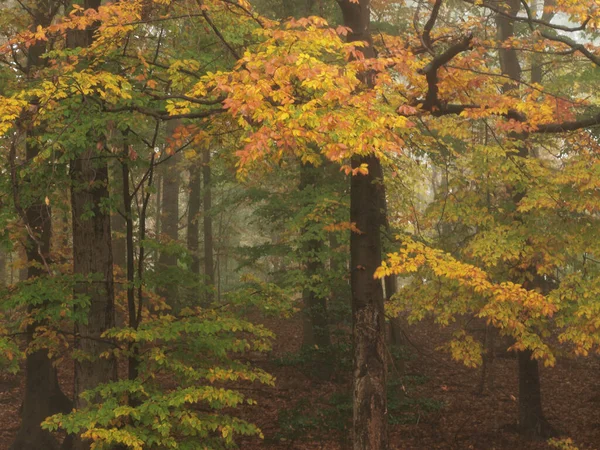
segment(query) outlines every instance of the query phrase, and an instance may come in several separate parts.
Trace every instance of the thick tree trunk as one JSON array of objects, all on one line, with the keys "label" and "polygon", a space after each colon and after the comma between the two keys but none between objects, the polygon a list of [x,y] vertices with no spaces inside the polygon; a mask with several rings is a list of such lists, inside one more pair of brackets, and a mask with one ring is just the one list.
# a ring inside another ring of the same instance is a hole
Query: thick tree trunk
[{"label": "thick tree trunk", "polygon": [[214,244],[212,214],[212,185],[211,160],[210,149],[203,150],[202,159],[203,195],[203,226],[204,248],[204,268],[205,282],[207,287],[206,294],[206,304],[210,304],[214,299],[215,274],[214,257]]},{"label": "thick tree trunk", "polygon": [[40,428],[41,422],[50,415],[61,412],[65,413],[71,410],[71,401],[61,392],[58,382],[56,370],[49,359],[46,351],[40,350],[27,355],[26,364],[25,395],[22,407],[22,422],[15,439],[9,450],[54,450],[59,448],[58,443],[50,433]]},{"label": "thick tree trunk", "polygon": [[199,218],[201,207],[202,194],[201,177],[201,171],[198,164],[195,160],[190,168],[189,191],[188,221],[187,224],[187,247],[192,257],[191,272],[196,275],[200,274],[199,241]]},{"label": "thick tree trunk", "polygon": [[[383,450],[388,448],[387,423],[387,403],[386,390],[387,368],[386,341],[383,290],[381,281],[374,278],[374,272],[381,263],[381,238],[382,214],[380,202],[372,199],[382,199],[382,170],[380,161],[374,156],[362,156],[352,158],[352,167],[357,168],[362,164],[368,164],[368,174],[353,176],[351,182],[351,206],[350,221],[355,223],[360,233],[352,233],[350,242],[351,252],[351,277],[353,324],[354,359],[353,392],[353,449],[358,450]],[[348,41],[365,41],[369,45],[362,49],[366,58],[373,57],[374,53],[369,27],[370,23],[370,0],[360,0],[354,3],[349,0],[341,0],[339,4],[342,10],[345,25],[351,30],[348,36]],[[369,74],[364,74],[365,84],[370,85]]]},{"label": "thick tree trunk", "polygon": [[354,412],[353,416],[354,450],[382,450],[388,448],[387,431],[387,409],[386,388],[387,366],[385,322],[382,285],[380,280],[374,279],[374,272],[381,262],[380,223],[376,218],[380,216],[377,203],[371,200],[379,195],[381,179],[376,175],[381,174],[380,162],[374,157],[353,158],[353,167],[358,167],[364,163],[368,164],[370,174],[353,176],[351,183],[351,222],[355,223],[360,233],[352,233],[350,242],[351,250],[351,277],[354,351]]},{"label": "thick tree trunk", "polygon": [[[173,154],[168,161],[163,163],[161,168],[163,184],[162,189],[161,234],[167,237],[169,241],[178,241],[179,217],[179,202],[180,176],[177,166],[179,158],[179,154]],[[159,294],[164,297],[169,305],[173,308],[178,309],[178,287],[176,281],[170,280],[158,290]],[[167,252],[161,250],[158,262],[158,267],[159,271],[167,273],[177,267],[178,260],[177,255]],[[167,125],[167,132],[170,136],[179,125],[179,121],[170,121]]]},{"label": "thick tree trunk", "polygon": [[[89,359],[76,360],[74,387],[76,409],[85,406],[85,402],[80,396],[82,392],[96,387],[100,384],[117,380],[117,369],[114,358],[99,358],[100,355],[113,347],[101,338],[102,333],[115,326],[115,322],[111,217],[104,205],[109,201],[108,183],[109,179],[107,163],[95,149],[97,136],[89,136],[91,141],[89,147],[81,152],[70,164],[73,241],[73,270],[75,275],[80,275],[84,280],[77,283],[74,289],[74,294],[86,297],[90,301],[86,322],[76,323],[76,348],[89,356]],[[89,29],[73,31],[67,34],[67,45],[71,48],[90,46],[93,38],[93,31]],[[72,442],[72,450],[86,450],[90,447],[89,443],[76,436]],[[83,7],[97,9],[101,0],[85,0]]]},{"label": "thick tree trunk", "polygon": [[519,429],[522,433],[531,437],[546,437],[547,424],[542,411],[540,378],[537,360],[532,359],[532,352],[528,350],[518,352],[519,382]]},{"label": "thick tree trunk", "polygon": [[[116,366],[113,358],[99,358],[100,354],[111,349],[110,344],[102,340],[101,334],[115,325],[112,247],[111,241],[110,214],[104,209],[103,204],[108,201],[108,173],[106,162],[101,159],[95,160],[91,157],[96,153],[92,150],[86,150],[72,164],[71,171],[72,185],[71,198],[73,222],[73,263],[74,273],[90,281],[80,281],[75,288],[75,295],[81,295],[89,298],[89,310],[87,316],[87,323],[76,323],[77,349],[91,356],[90,360],[76,360],[75,365],[75,407],[80,408],[86,404],[80,397],[81,392],[116,379]],[[75,438],[74,450],[89,449],[89,444]]]},{"label": "thick tree trunk", "polygon": [[[26,358],[25,375],[25,392],[22,409],[22,422],[14,442],[11,446],[10,450],[20,450],[57,449],[59,445],[50,433],[40,428],[41,422],[50,415],[60,412],[67,412],[71,406],[71,401],[64,395],[59,387],[56,370],[48,356],[47,351],[42,349],[28,354]],[[41,200],[40,204],[29,206],[26,210],[26,218],[28,225],[35,234],[36,240],[29,238],[27,243],[28,279],[47,275],[42,268],[45,263],[49,263],[49,255],[51,235],[51,221],[49,208]],[[30,341],[36,328],[44,324],[36,323],[27,326],[28,341]],[[38,153],[38,148],[28,146],[27,153],[28,161]],[[28,307],[30,313],[34,307]]]},{"label": "thick tree trunk", "polygon": [[[59,386],[56,369],[49,358],[46,350],[41,349],[27,354],[25,364],[25,392],[22,406],[21,425],[9,450],[35,450],[44,449],[53,450],[58,448],[58,443],[51,434],[40,427],[41,422],[50,415],[60,412],[67,412],[71,406],[71,402],[62,392]],[[24,220],[36,238],[29,236],[26,242],[26,255],[27,261],[26,278],[32,278],[48,275],[41,269],[49,260],[51,237],[52,231],[50,209],[39,194],[35,203],[26,207]],[[40,57],[45,51],[45,42],[38,42],[29,48],[27,64],[27,77],[35,77],[34,71],[44,64]],[[34,17],[33,31],[39,26],[47,26],[51,21],[53,7],[43,9],[41,4]],[[29,163],[39,154],[40,148],[31,140],[26,143],[26,158]],[[28,343],[32,338],[34,331],[42,323],[35,323],[27,326]],[[3,258],[2,263],[2,282],[6,281],[4,277],[5,262]],[[28,312],[32,311],[33,307],[28,307]]]}]

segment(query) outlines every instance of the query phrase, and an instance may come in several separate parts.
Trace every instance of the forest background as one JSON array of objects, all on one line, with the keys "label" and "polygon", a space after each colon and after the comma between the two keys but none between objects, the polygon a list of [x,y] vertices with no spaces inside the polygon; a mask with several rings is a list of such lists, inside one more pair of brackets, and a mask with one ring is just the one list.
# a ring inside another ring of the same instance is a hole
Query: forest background
[{"label": "forest background", "polygon": [[[251,411],[258,400],[277,410],[278,429],[262,445],[337,445],[358,449],[413,448],[401,425],[452,415],[447,404],[419,391],[415,360],[435,366],[438,357],[421,353],[414,338],[470,368],[478,394],[497,398],[495,356],[514,356],[514,426],[520,444],[573,448],[567,417],[549,421],[543,407],[539,363],[550,368],[561,360],[593,366],[600,339],[598,207],[600,189],[598,84],[600,5],[597,0],[419,1],[366,0],[254,2],[239,0],[16,1],[3,0],[0,22],[0,139],[1,161],[0,360],[9,380],[22,381],[18,430],[10,439],[10,449],[191,449],[249,447],[265,437]],[[282,408],[266,399],[290,365],[315,385],[329,385],[328,408],[316,410],[308,403]],[[269,354],[273,344],[301,338],[293,353]],[[439,448],[468,448],[446,439]],[[301,322],[301,332],[285,333]]]}]

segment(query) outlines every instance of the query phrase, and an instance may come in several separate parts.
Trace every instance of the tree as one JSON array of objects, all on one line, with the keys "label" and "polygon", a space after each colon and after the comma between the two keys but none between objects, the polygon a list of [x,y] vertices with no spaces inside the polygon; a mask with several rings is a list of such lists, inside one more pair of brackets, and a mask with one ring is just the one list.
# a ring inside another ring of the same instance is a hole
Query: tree
[{"label": "tree", "polygon": [[[76,324],[77,349],[89,356],[75,361],[74,407],[81,408],[88,402],[80,395],[85,391],[92,389],[103,383],[115,380],[117,376],[117,369],[114,358],[101,355],[113,346],[102,338],[103,333],[115,326],[115,317],[112,244],[110,210],[106,207],[109,202],[108,184],[109,180],[106,160],[98,156],[104,148],[103,137],[98,135],[92,127],[85,130],[84,148],[75,148],[70,164],[73,249],[73,272],[83,279],[74,287],[75,295],[84,296],[89,299],[89,308],[87,312],[87,320]],[[83,50],[92,44],[93,30],[89,27],[82,30],[71,30],[67,35],[67,48]],[[73,450],[86,450],[91,444],[76,436],[73,442]],[[100,0],[85,0],[84,9],[97,10],[100,5]]]},{"label": "tree", "polygon": [[[40,426],[42,421],[53,413],[64,412],[70,408],[70,402],[60,389],[56,370],[46,348],[33,348],[27,353],[25,369],[25,392],[23,402],[20,428],[14,441],[11,446],[11,450],[31,450],[39,448],[57,449],[58,444],[54,437]],[[27,279],[33,279],[48,276],[47,270],[51,262],[50,249],[52,231],[50,207],[44,200],[44,195],[38,186],[33,186],[31,180],[35,175],[29,174],[29,185],[18,182],[18,178],[15,159],[16,155],[14,151],[11,157],[12,187],[15,206],[28,232],[25,248],[27,260]],[[47,26],[52,22],[60,7],[59,2],[35,2],[30,11],[32,18],[31,30]],[[46,42],[40,41],[31,46],[28,53],[25,68],[25,76],[30,80],[34,80],[45,64],[42,57],[46,50]],[[43,131],[37,130],[28,133],[25,137],[25,158],[32,165],[42,150],[38,137]],[[31,322],[27,327],[27,341],[31,344],[38,329],[47,326],[46,320]],[[31,200],[22,192],[27,188],[34,192]],[[37,308],[29,304],[28,311],[32,315]],[[18,144],[13,143],[13,148]]]},{"label": "tree", "polygon": [[[167,240],[168,244],[177,244],[179,236],[179,208],[180,192],[179,153],[173,153],[163,163],[161,168],[162,174],[162,186],[161,191],[162,197],[161,201],[162,211],[160,211],[161,233]],[[175,308],[179,304],[177,284],[175,280],[172,276],[177,270],[178,257],[176,253],[166,249],[160,252],[158,263],[159,271],[172,275],[165,278],[166,287],[161,288],[160,292],[166,299],[168,304]],[[181,124],[176,121],[169,121],[167,127],[167,135],[172,136]]]}]

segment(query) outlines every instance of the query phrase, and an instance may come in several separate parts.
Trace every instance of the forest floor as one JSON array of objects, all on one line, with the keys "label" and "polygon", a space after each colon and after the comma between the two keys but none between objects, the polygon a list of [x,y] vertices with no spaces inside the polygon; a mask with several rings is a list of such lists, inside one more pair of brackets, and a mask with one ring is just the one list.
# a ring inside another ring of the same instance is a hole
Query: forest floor
[{"label": "forest floor", "polygon": [[[552,448],[544,441],[528,441],[515,432],[517,409],[517,365],[515,357],[496,357],[490,375],[494,382],[482,395],[478,392],[481,379],[481,369],[470,369],[451,360],[448,354],[434,350],[443,343],[444,335],[431,323],[409,327],[410,344],[405,356],[397,361],[391,373],[390,424],[390,448],[406,450],[461,449],[488,450],[534,450]],[[239,414],[261,427],[265,439],[243,439],[239,447],[245,450],[271,449],[276,450],[306,449],[341,450],[350,448],[351,394],[348,358],[339,358],[339,366],[325,378],[314,375],[320,368],[301,356],[302,322],[297,318],[288,320],[271,320],[263,322],[277,333],[273,351],[267,358],[263,357],[253,362],[276,376],[276,386],[256,386],[245,392],[257,401],[258,405],[245,407]],[[600,449],[600,398],[599,391],[600,358],[560,358],[554,368],[541,368],[543,406],[549,421],[563,436],[572,438],[580,450]],[[18,428],[19,409],[22,396],[22,376],[0,375],[0,450],[7,450]],[[71,372],[66,364],[59,372],[65,375]],[[72,391],[68,379],[64,391]]]}]

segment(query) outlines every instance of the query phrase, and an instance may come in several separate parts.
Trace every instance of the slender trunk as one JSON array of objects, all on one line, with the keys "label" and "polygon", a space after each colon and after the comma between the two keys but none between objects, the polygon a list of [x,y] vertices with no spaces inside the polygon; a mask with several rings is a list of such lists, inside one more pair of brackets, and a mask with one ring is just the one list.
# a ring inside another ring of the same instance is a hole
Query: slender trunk
[{"label": "slender trunk", "polygon": [[190,168],[189,191],[188,221],[187,224],[187,247],[192,257],[191,272],[196,275],[200,274],[199,241],[199,218],[202,198],[201,175],[200,168],[195,160]]},{"label": "slender trunk", "polygon": [[[137,311],[135,297],[135,272],[134,249],[134,237],[132,207],[132,198],[130,192],[129,179],[130,173],[127,158],[122,163],[122,193],[124,208],[126,236],[125,234],[126,260],[126,290],[128,314],[128,324],[130,328],[137,329]],[[138,374],[138,369],[137,360],[133,354],[128,360],[128,375],[130,380],[136,379]],[[129,351],[133,351],[131,345]]]},{"label": "slender trunk", "polygon": [[118,194],[119,189],[123,188],[122,172],[122,168],[117,159],[109,165],[109,173],[110,177],[113,182],[113,188],[116,196],[119,200],[116,206],[116,211],[113,211],[111,217],[112,244],[113,258],[113,264],[119,267],[123,272],[126,268],[127,261],[126,224],[126,218],[123,216],[125,207],[126,198]]},{"label": "slender trunk", "polygon": [[[70,400],[63,394],[58,383],[57,372],[45,349],[41,349],[27,354],[25,364],[25,387],[20,427],[9,450],[21,450],[58,449],[58,443],[51,434],[40,427],[41,422],[50,415],[60,412],[67,412],[71,406]],[[40,193],[33,203],[26,207],[24,220],[36,238],[28,236],[25,250],[27,262],[25,278],[34,278],[47,275],[41,268],[50,260],[50,246],[52,233],[50,208],[46,205]],[[45,42],[37,42],[29,48],[27,63],[27,76],[33,79],[35,70],[43,65],[41,58],[46,49]],[[51,22],[53,14],[49,13],[47,4],[45,12],[39,4],[40,9],[36,11],[35,20],[31,28],[35,30],[38,26],[47,26]],[[32,138],[27,140],[26,147],[26,159],[30,165],[40,150]],[[29,344],[37,327],[45,323],[35,323],[27,325],[27,338]],[[6,281],[4,277],[5,262],[3,258],[2,263],[2,282]],[[34,307],[29,305],[28,312],[32,312]],[[43,304],[37,308],[45,308]],[[12,189],[18,189],[17,185]]]},{"label": "slender trunk", "polygon": [[[531,358],[531,351],[518,352],[519,404],[519,428],[520,432],[531,437],[542,437],[551,432],[551,428],[544,418],[541,403],[541,387],[539,374],[538,361]],[[504,84],[503,91],[508,92],[515,89],[521,81],[522,72],[516,49],[501,47],[499,54],[502,73],[510,78],[513,82]],[[498,31],[498,39],[503,43],[511,39],[515,33],[514,21],[498,13],[496,20]],[[521,5],[520,0],[509,0],[506,5],[506,12],[513,16],[517,15]],[[512,200],[516,207],[525,196],[526,192],[513,191]],[[523,159],[529,156],[528,149],[524,142],[519,147],[518,157]],[[512,133],[511,138],[523,141],[527,138],[527,133]],[[536,271],[535,266],[525,270],[535,275]],[[520,221],[523,219],[517,215],[515,220]]]},{"label": "slender trunk", "polygon": [[[178,160],[178,154],[174,154],[163,164],[162,171],[163,186],[162,191],[161,234],[170,242],[178,241],[179,215],[179,201],[180,177],[177,166]],[[174,309],[178,309],[178,289],[177,282],[170,277],[158,291],[161,296],[165,297],[167,303]],[[176,254],[170,253],[165,251],[161,251],[158,261],[158,268],[162,273],[171,275],[177,266],[178,259]],[[170,136],[179,125],[179,121],[170,121],[167,125],[167,132]]]},{"label": "slender trunk", "polygon": [[6,284],[7,279],[6,275],[7,273],[6,268],[7,260],[6,256],[6,252],[0,249],[0,286],[5,286]]},{"label": "slender trunk", "polygon": [[[116,160],[109,165],[109,175],[113,183],[112,187],[114,194],[118,200],[115,210],[112,211],[111,216],[112,247],[113,257],[113,265],[115,273],[115,296],[119,297],[122,293],[128,289],[127,271],[128,257],[128,234],[126,217],[124,217],[126,208],[125,204],[126,198],[119,194],[119,188],[122,192],[123,183],[118,181],[122,179],[121,164]],[[125,325],[125,317],[117,311],[115,319],[116,326],[120,327]]]},{"label": "slender trunk", "polygon": [[490,324],[486,325],[482,359],[482,365],[480,383],[477,390],[480,395],[484,395],[488,390],[493,392],[494,386],[494,371],[495,351],[496,329]]},{"label": "slender trunk", "polygon": [[[390,344],[394,346],[402,346],[406,344],[404,333],[405,326],[404,326],[402,317],[396,316],[389,319],[390,333]],[[385,186],[382,178],[382,185],[379,192],[381,197],[380,200],[382,218],[381,219],[384,225],[388,240],[391,239],[392,230],[389,221]],[[385,298],[386,302],[391,301],[392,297],[397,293],[398,287],[398,281],[396,275],[391,275],[384,278]]]},{"label": "slender trunk", "polygon": [[161,219],[162,205],[161,201],[162,197],[162,175],[160,171],[156,175],[156,194],[155,225],[154,230],[156,238],[158,239],[162,230],[162,223]]},{"label": "slender trunk", "polygon": [[[306,236],[310,232],[310,227],[306,227],[304,231],[304,241],[302,247],[302,256],[306,262],[305,267],[305,278],[309,281],[303,291],[303,295],[305,322],[303,341],[303,346],[317,346],[321,349],[325,349],[331,345],[329,329],[329,320],[327,310],[327,297],[317,293],[323,290],[318,285],[314,285],[314,280],[321,273],[325,271],[324,263],[320,259],[326,243],[315,237]],[[322,174],[318,169],[309,164],[301,166],[299,190],[304,191],[315,188]]]},{"label": "slender trunk", "polygon": [[[125,218],[120,213],[113,213],[111,220],[111,227],[113,234],[113,261],[115,265],[122,269],[126,267],[127,263],[126,236],[127,231],[125,226],[127,226]],[[122,211],[122,208],[118,209]]]},{"label": "slender trunk", "polygon": [[203,220],[204,254],[204,268],[205,282],[207,287],[206,304],[212,303],[214,299],[214,289],[215,283],[213,247],[214,247],[213,235],[212,212],[212,192],[211,171],[210,160],[211,162],[210,150],[208,149],[203,151],[202,157],[203,159],[202,169],[203,185]]},{"label": "slender trunk", "polygon": [[[381,263],[381,203],[372,199],[382,199],[382,168],[379,159],[372,155],[367,156],[356,156],[352,158],[352,167],[357,168],[364,164],[368,165],[368,174],[352,176],[351,185],[351,201],[350,222],[355,223],[360,233],[353,232],[350,239],[351,257],[350,269],[351,275],[354,356],[353,395],[353,449],[358,450],[384,450],[388,448],[387,422],[387,403],[386,390],[387,368],[383,287],[381,281],[374,278],[375,271]],[[355,3],[349,0],[341,0],[339,4],[342,10],[345,25],[351,30],[348,36],[349,41],[365,41],[368,45],[362,49],[366,58],[375,57],[370,32],[370,0],[360,0]],[[368,74],[363,74],[367,86],[372,85]]]},{"label": "slender trunk", "polygon": [[[100,355],[113,347],[101,338],[102,333],[115,326],[112,241],[110,213],[106,211],[105,205],[109,200],[108,184],[109,180],[107,162],[96,150],[97,136],[90,135],[90,146],[82,151],[70,164],[73,243],[73,272],[83,279],[75,285],[74,295],[87,297],[89,304],[87,320],[76,324],[76,348],[90,358],[75,360],[74,398],[76,408],[84,407],[86,403],[80,396],[82,392],[96,387],[101,384],[117,380],[117,369],[114,358],[101,358]],[[91,44],[93,37],[93,29],[71,31],[67,36],[67,44],[68,48],[86,47]],[[88,450],[91,444],[75,436],[72,447],[75,450]],[[84,9],[98,9],[101,0],[84,0]]]}]

